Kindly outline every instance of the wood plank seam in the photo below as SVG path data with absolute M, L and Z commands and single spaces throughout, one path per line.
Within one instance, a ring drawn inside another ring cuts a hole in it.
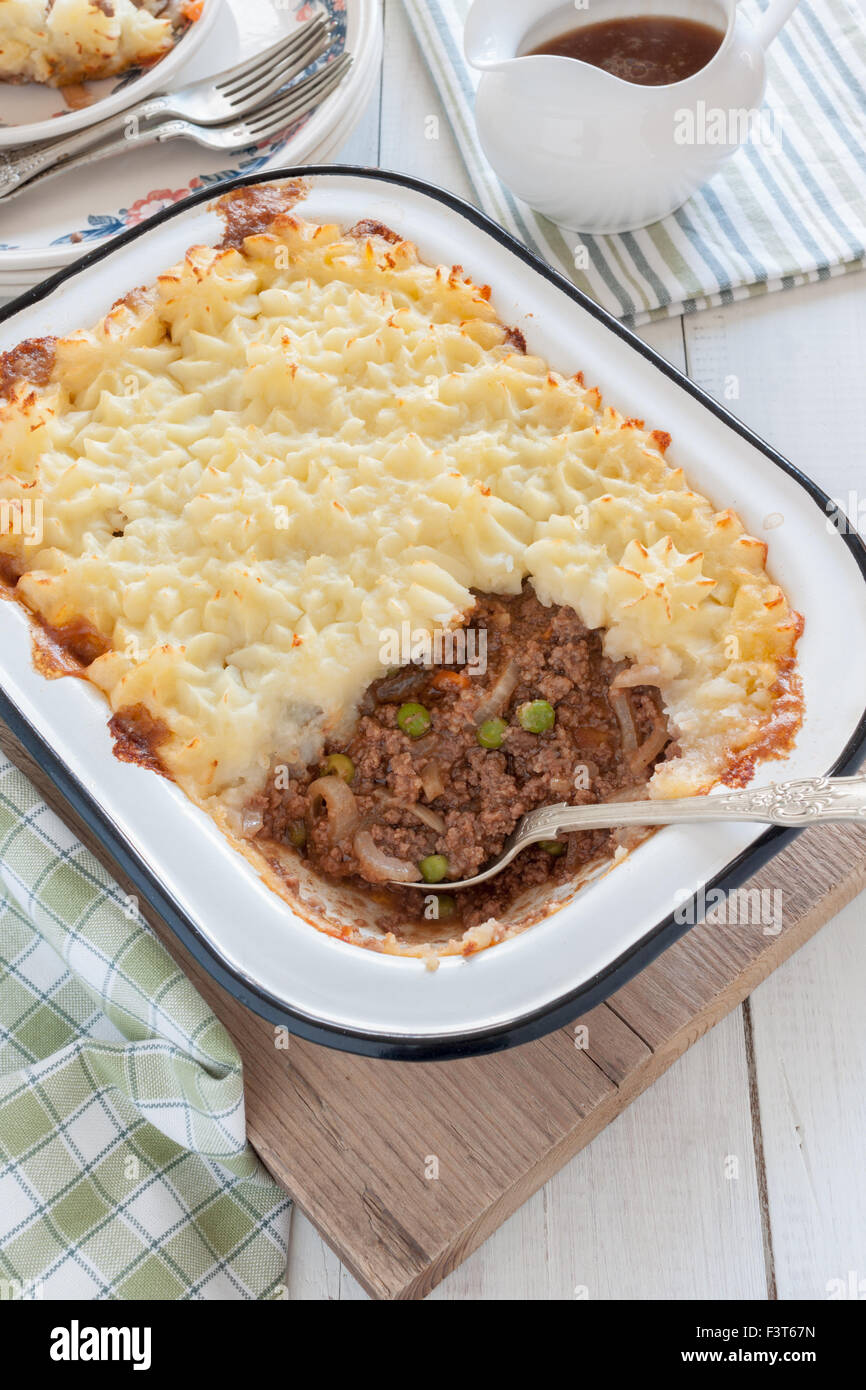
M 654 1050 L 651 1041 L 642 1035 L 638 1028 L 624 1016 L 624 1015 L 616 1006 L 612 999 L 605 1001 L 607 1006 L 616 1016 L 645 1046 L 651 1052 Z
M 749 1105 L 752 1124 L 752 1140 L 757 1181 L 768 1300 L 773 1302 L 778 1299 L 769 1204 L 769 1195 L 757 1074 L 754 1032 L 750 1001 L 748 997 L 742 1003 L 742 1015 L 749 1089 Z

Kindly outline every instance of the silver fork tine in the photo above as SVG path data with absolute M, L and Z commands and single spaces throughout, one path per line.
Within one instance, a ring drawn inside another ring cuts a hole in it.
M 252 77 L 248 77 L 240 84 L 224 87 L 222 94 L 230 103 L 237 104 L 242 101 L 249 102 L 259 93 L 269 88 L 275 90 L 296 75 L 314 59 L 331 40 L 331 28 L 321 27 L 312 33 L 303 45 L 286 52 L 273 67 L 264 69 Z
M 267 49 L 254 55 L 243 64 L 229 70 L 222 80 L 214 84 L 214 90 L 222 95 L 227 95 L 236 85 L 252 78 L 267 64 L 274 61 L 283 54 L 290 54 L 298 41 L 298 34 L 284 37 Z
M 227 95 L 238 83 L 257 73 L 263 66 L 273 62 L 277 55 L 284 51 L 291 53 L 298 45 L 305 43 L 311 30 L 320 30 L 324 22 L 322 16 L 316 16 L 292 34 L 286 36 L 267 49 L 254 55 L 244 63 L 232 69 L 223 81 L 216 84 L 215 89 L 223 95 Z
M 303 43 L 287 48 L 284 53 L 278 55 L 272 64 L 263 66 L 259 71 L 243 78 L 240 82 L 233 80 L 223 85 L 221 92 L 228 100 L 253 94 L 257 87 L 261 87 L 276 74 L 293 66 L 304 67 L 311 59 L 306 55 L 314 55 L 323 42 L 330 42 L 332 38 L 330 25 L 322 24 L 305 34 Z
M 259 142 L 284 129 L 314 106 L 320 104 L 324 99 L 339 83 L 348 65 L 344 64 L 337 72 L 329 71 L 320 82 L 308 86 L 292 100 L 274 105 L 245 122 L 252 142 Z M 336 63 L 328 66 L 336 68 Z
M 254 140 L 258 142 L 289 124 L 291 120 L 305 112 L 311 104 L 317 104 L 338 84 L 351 64 L 351 55 L 343 54 L 318 72 L 276 98 L 248 117 L 243 123 Z
M 253 137 L 256 143 L 266 140 L 284 130 L 296 120 L 323 102 L 340 84 L 352 61 L 348 58 L 338 69 L 336 63 L 329 65 L 336 70 L 328 74 L 328 80 L 314 91 L 309 91 L 304 98 L 286 111 L 272 117 L 264 127 L 257 127 Z

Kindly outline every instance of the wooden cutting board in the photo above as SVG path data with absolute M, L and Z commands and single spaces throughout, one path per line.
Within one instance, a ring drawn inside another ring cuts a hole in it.
M 744 887 L 783 892 L 783 926 L 777 935 L 766 935 L 760 926 L 701 923 L 609 1000 L 569 1027 L 521 1048 L 485 1057 L 439 1063 L 379 1062 L 330 1050 L 285 1035 L 229 997 L 182 948 L 163 921 L 146 911 L 153 928 L 235 1038 L 245 1065 L 248 1135 L 264 1161 L 364 1288 L 375 1298 L 421 1298 L 485 1239 L 551 1175 L 594 1137 L 699 1037 L 714 1025 L 866 885 L 866 827 L 839 825 L 804 832 Z M 0 746 L 32 779 L 48 802 L 130 892 L 123 875 L 4 726 L 0 725 Z

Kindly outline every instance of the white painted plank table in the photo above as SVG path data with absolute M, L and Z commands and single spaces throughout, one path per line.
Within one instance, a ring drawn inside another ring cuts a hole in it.
M 866 895 L 861 895 L 696 1045 L 432 1293 L 431 1299 L 565 1299 L 824 1298 L 840 1286 L 866 1288 L 866 1008 Z M 651 326 L 641 336 L 840 499 L 866 494 L 866 415 L 862 406 L 866 353 L 866 279 L 863 274 Z M 336 156 L 341 161 L 412 172 L 470 199 L 472 194 L 444 112 L 411 33 L 400 0 L 385 0 L 385 43 L 380 85 L 351 141 Z M 291 1299 L 367 1298 L 302 1214 L 294 1213 L 287 1284 Z M 845 641 L 845 613 L 826 614 Z

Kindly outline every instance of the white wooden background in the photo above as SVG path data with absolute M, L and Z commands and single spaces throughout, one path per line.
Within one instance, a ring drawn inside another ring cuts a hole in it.
M 431 1295 L 431 1299 L 561 1299 L 583 1286 L 591 1299 L 826 1298 L 828 1282 L 854 1277 L 866 1299 L 866 894 L 830 923 L 551 1181 Z M 643 329 L 646 340 L 707 390 L 721 398 L 728 375 L 739 378 L 740 399 L 724 403 L 838 498 L 859 487 L 866 497 L 866 279 L 866 273 Z M 471 199 L 471 191 L 445 115 L 408 25 L 401 0 L 385 0 L 384 58 L 379 89 L 338 160 L 411 172 Z M 366 1295 L 298 1212 L 293 1218 L 288 1281 L 291 1299 L 364 1299 Z M 425 139 L 424 120 L 439 114 L 439 141 Z M 825 621 L 835 623 L 844 642 L 845 614 L 826 614 Z

